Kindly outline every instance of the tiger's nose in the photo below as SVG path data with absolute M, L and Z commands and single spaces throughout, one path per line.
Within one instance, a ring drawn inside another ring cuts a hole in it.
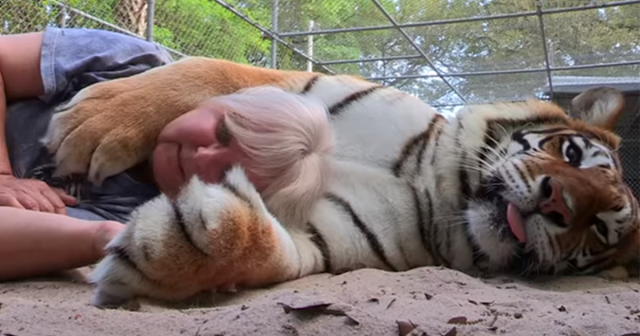
M 572 217 L 572 213 L 563 196 L 563 187 L 560 182 L 550 177 L 545 177 L 541 184 L 541 197 L 538 206 L 542 213 L 558 220 L 561 218 L 564 225 L 571 223 Z

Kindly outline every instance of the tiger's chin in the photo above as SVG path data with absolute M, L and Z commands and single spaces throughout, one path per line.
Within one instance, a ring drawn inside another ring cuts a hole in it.
M 466 213 L 468 235 L 472 243 L 482 255 L 486 258 L 483 266 L 489 272 L 499 272 L 510 268 L 510 265 L 518 261 L 525 253 L 526 246 L 522 243 L 520 243 L 509 227 L 506 214 L 507 210 L 507 203 L 490 202 L 485 200 L 475 200 L 470 203 Z
M 544 268 L 546 258 L 545 249 L 535 237 L 526 233 L 526 229 L 534 218 L 528 216 L 524 219 L 517 207 L 504 198 L 498 191 L 491 191 L 469 202 L 465 215 L 467 222 L 467 230 L 470 241 L 481 255 L 480 265 L 487 273 L 505 273 L 526 276 L 534 269 L 538 272 Z M 513 224 L 519 222 L 517 226 Z

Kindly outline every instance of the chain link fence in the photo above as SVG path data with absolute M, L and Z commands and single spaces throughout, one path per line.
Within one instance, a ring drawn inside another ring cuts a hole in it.
M 640 130 L 638 126 L 640 83 L 640 0 L 356 0 L 0 0 L 1 35 L 41 30 L 48 26 L 95 28 L 112 30 L 150 40 L 166 48 L 177 59 L 186 55 L 219 58 L 261 66 L 356 75 L 401 89 L 422 99 L 445 113 L 453 112 L 468 103 L 521 100 L 531 97 L 554 100 L 567 99 L 562 84 L 568 79 L 600 78 L 602 82 L 614 78 L 619 82 L 636 83 L 628 92 L 630 105 L 620 124 L 623 140 L 623 158 L 629 182 L 640 196 Z
M 245 63 L 289 69 L 307 69 L 321 72 L 354 74 L 402 89 L 438 106 L 456 105 L 501 100 L 520 100 L 533 96 L 546 97 L 553 93 L 553 78 L 567 72 L 575 76 L 587 71 L 605 76 L 623 76 L 640 73 L 640 0 L 623 1 L 601 0 L 331 0 L 318 1 L 284 0 L 1 0 L 0 7 L 3 23 L 0 32 L 4 34 L 38 30 L 48 25 L 110 29 L 152 40 L 168 49 L 177 57 L 188 55 L 222 58 Z

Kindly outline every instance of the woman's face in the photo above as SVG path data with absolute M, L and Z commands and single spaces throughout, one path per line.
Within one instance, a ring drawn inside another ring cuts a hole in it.
M 212 183 L 220 182 L 224 176 L 225 171 L 235 164 L 247 162 L 247 157 L 238 143 L 229 133 L 223 121 L 227 108 L 221 104 L 210 101 L 204 105 L 179 117 L 166 126 L 159 136 L 152 158 L 153 174 L 159 189 L 170 197 L 175 197 L 181 188 L 194 174 L 205 182 Z M 257 177 L 246 171 L 249 178 L 259 190 L 263 187 Z

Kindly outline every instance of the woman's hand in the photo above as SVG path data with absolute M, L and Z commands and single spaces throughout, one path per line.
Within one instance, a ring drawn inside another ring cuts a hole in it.
M 51 187 L 44 182 L 33 179 L 20 179 L 8 174 L 0 175 L 0 206 L 6 206 L 49 213 L 66 214 L 66 206 L 72 206 L 76 204 L 76 199 L 59 189 Z

